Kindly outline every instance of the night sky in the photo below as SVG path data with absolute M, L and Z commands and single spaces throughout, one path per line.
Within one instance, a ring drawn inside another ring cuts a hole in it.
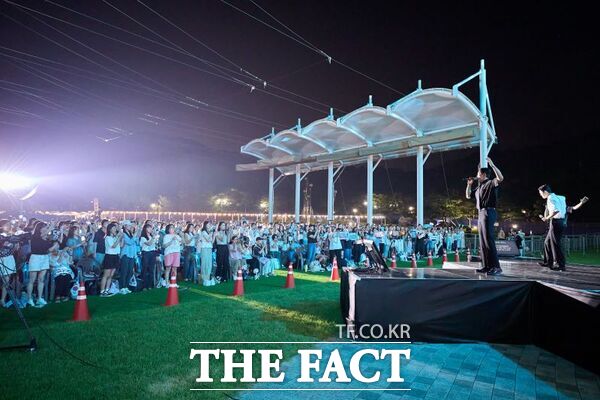
M 419 78 L 425 87 L 449 87 L 478 70 L 480 58 L 486 60 L 489 90 L 499 141 L 490 154 L 506 177 L 501 198 L 523 207 L 534 204 L 539 184 L 549 183 L 572 204 L 585 194 L 593 200 L 576 218 L 580 221 L 600 221 L 594 197 L 600 193 L 596 182 L 598 130 L 597 25 L 588 9 L 573 2 L 472 3 L 442 2 L 285 1 L 255 0 L 259 6 L 325 53 L 390 87 L 383 86 L 349 70 L 255 20 L 219 0 L 175 1 L 144 0 L 144 4 L 173 23 L 175 27 L 137 1 L 17 1 L 43 15 L 0 1 L 0 168 L 40 178 L 42 185 L 29 207 L 51 209 L 88 209 L 92 198 L 99 197 L 103 208 L 145 209 L 160 193 L 176 199 L 177 209 L 198 210 L 208 195 L 234 187 L 260 197 L 267 194 L 267 172 L 236 173 L 235 164 L 255 160 L 240 154 L 239 147 L 252 139 L 294 125 L 299 117 L 304 125 L 327 114 L 329 106 L 336 108 L 336 117 L 364 105 L 371 94 L 376 105 L 386 105 L 415 90 Z M 453 195 L 463 191 L 462 177 L 474 174 L 478 161 L 477 149 L 441 154 L 433 154 L 425 167 L 425 194 Z M 415 159 L 389 160 L 375 172 L 375 193 L 399 193 L 408 199 L 415 198 Z M 343 200 L 336 199 L 337 213 L 345 213 L 364 199 L 366 168 L 354 167 L 345 171 L 337 186 Z M 250 1 L 226 0 L 232 5 L 290 35 L 294 35 Z M 325 212 L 325 172 L 312 173 L 314 211 Z M 277 190 L 277 211 L 293 211 L 293 179 L 287 178 Z M 51 16 L 158 54 L 152 54 L 48 17 Z M 201 59 L 231 69 L 224 80 L 214 75 L 222 74 Z M 248 84 L 264 89 L 252 75 L 268 81 L 267 89 L 250 92 Z M 477 99 L 477 84 L 473 83 L 463 89 L 473 99 Z M 3 197 L 4 209 L 11 203 Z M 96 19 L 91 20 L 66 8 Z

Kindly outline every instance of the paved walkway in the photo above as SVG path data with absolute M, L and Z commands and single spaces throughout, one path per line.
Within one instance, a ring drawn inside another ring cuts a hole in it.
M 473 400 L 496 399 L 571 399 L 600 400 L 600 377 L 576 366 L 572 363 L 531 345 L 461 344 L 437 344 L 385 345 L 342 344 L 333 345 L 323 344 L 316 346 L 323 349 L 324 359 L 328 359 L 329 351 L 338 348 L 346 365 L 349 358 L 359 348 L 411 348 L 411 360 L 402 359 L 401 376 L 405 379 L 405 383 L 391 384 L 384 381 L 389 374 L 389 362 L 377 361 L 368 356 L 364 358 L 361 370 L 366 377 L 377 369 L 382 371 L 382 383 L 366 384 L 355 382 L 348 384 L 331 383 L 327 384 L 303 384 L 296 382 L 299 372 L 299 357 L 294 357 L 282 365 L 282 370 L 286 371 L 285 383 L 276 384 L 257 384 L 252 388 L 322 388 L 357 389 L 353 390 L 319 391 L 252 391 L 238 392 L 234 397 L 244 400 L 292 399 L 296 400 L 313 399 L 341 400 L 348 399 L 381 400 L 414 399 L 441 399 Z M 382 388 L 391 389 L 410 389 L 409 391 L 377 390 Z M 326 366 L 322 360 L 321 370 Z

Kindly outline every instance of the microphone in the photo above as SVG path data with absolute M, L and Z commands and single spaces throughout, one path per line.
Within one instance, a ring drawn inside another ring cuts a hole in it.
M 466 181 L 471 180 L 475 181 L 478 179 L 475 177 L 465 177 L 467 178 L 462 178 L 462 181 Z

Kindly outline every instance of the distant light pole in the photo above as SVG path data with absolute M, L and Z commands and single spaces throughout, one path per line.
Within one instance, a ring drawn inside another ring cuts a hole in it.
M 152 209 L 157 211 L 158 219 L 159 223 L 160 221 L 161 206 L 160 203 L 151 203 L 150 206 Z

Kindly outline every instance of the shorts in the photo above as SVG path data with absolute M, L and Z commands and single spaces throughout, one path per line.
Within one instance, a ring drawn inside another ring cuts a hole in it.
M 3 257 L 0 260 L 0 275 L 3 276 L 7 276 L 16 273 L 16 265 L 15 261 L 14 256 L 10 255 L 9 256 Z
M 42 255 L 36 254 L 31 254 L 29 261 L 28 272 L 37 272 L 44 271 L 49 269 L 49 255 L 47 254 Z
M 181 253 L 177 252 L 175 253 L 171 253 L 164 255 L 164 263 L 165 267 L 180 267 L 180 254 Z
M 106 254 L 104 258 L 102 268 L 106 270 L 116 269 L 120 266 L 120 262 L 119 255 L 113 254 Z

